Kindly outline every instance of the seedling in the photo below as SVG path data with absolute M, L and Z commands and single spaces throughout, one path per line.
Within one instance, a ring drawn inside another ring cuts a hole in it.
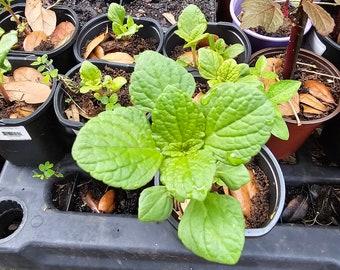
M 139 29 L 143 27 L 143 25 L 139 25 L 135 24 L 133 18 L 129 15 L 126 16 L 126 12 L 124 7 L 116 3 L 111 3 L 108 10 L 108 19 L 113 22 L 112 23 L 112 30 L 114 33 L 117 39 L 125 38 L 129 38 L 130 37 L 134 34 L 138 32 Z M 125 15 L 126 17 L 126 23 L 124 23 L 125 21 Z
M 237 262 L 241 254 L 245 239 L 244 234 L 245 222 L 239 202 L 229 195 L 222 195 L 210 192 L 213 183 L 217 182 L 232 189 L 236 189 L 249 181 L 249 174 L 244 164 L 257 154 L 269 138 L 274 120 L 274 111 L 272 103 L 262 91 L 255 87 L 239 83 L 222 83 L 210 90 L 214 92 L 203 104 L 194 102 L 192 96 L 195 86 L 194 78 L 186 69 L 172 60 L 152 51 L 146 51 L 138 56 L 130 84 L 130 91 L 135 107 L 121 107 L 111 111 L 106 111 L 91 119 L 87 123 L 78 133 L 72 149 L 72 155 L 78 165 L 93 177 L 111 186 L 126 189 L 135 189 L 146 185 L 159 170 L 161 186 L 154 186 L 144 189 L 139 200 L 139 219 L 146 222 L 165 220 L 171 215 L 174 199 L 180 202 L 191 200 L 178 226 L 178 235 L 184 245 L 198 255 L 208 260 L 221 263 L 232 264 Z M 152 121 L 148 121 L 144 113 L 146 109 L 151 110 Z
M 115 108 L 120 106 L 116 92 L 119 91 L 122 86 L 127 83 L 127 80 L 121 76 L 114 78 L 108 75 L 102 76 L 100 69 L 89 61 L 85 60 L 82 64 L 80 70 L 81 83 L 80 84 L 80 93 L 86 93 L 90 91 L 94 91 L 94 97 L 101 102 L 106 106 L 106 110 L 112 110 Z
M 46 163 L 39 164 L 38 170 L 41 172 L 33 171 L 34 174 L 33 175 L 34 178 L 38 178 L 42 180 L 47 180 L 54 176 L 58 178 L 64 177 L 63 174 L 58 171 L 58 168 L 54 168 L 54 164 L 49 162 L 49 161 L 44 162 Z
M 211 50 L 213 50 L 220 54 L 224 59 L 234 58 L 244 51 L 243 45 L 239 44 L 234 44 L 230 46 L 227 46 L 224 40 L 217 37 L 217 41 L 215 36 L 206 32 L 208 25 L 205 16 L 199 8 L 195 4 L 190 4 L 184 9 L 179 17 L 177 27 L 178 28 L 174 33 L 180 37 L 186 42 L 183 48 L 191 48 L 192 61 L 194 67 L 197 67 L 197 52 L 198 46 L 202 41 L 207 40 Z M 192 62 L 188 61 L 184 56 L 178 60 L 185 64 Z

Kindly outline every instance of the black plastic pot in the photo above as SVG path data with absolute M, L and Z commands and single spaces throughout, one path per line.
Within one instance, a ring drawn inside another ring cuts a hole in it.
M 69 120 L 64 113 L 65 109 L 65 93 L 63 84 L 59 82 L 56 88 L 55 94 L 53 100 L 53 105 L 55 113 L 59 121 L 65 129 L 67 133 L 73 135 L 77 134 L 80 129 L 84 124 L 83 122 L 80 122 Z M 97 60 L 91 60 L 92 63 L 96 65 L 99 69 L 103 69 L 107 66 L 114 68 L 119 68 L 128 72 L 132 73 L 133 69 L 133 65 L 126 65 Z M 78 63 L 65 74 L 67 77 L 72 78 L 79 70 L 81 66 L 81 63 Z
M 92 40 L 97 36 L 104 32 L 107 27 L 111 28 L 112 22 L 107 18 L 107 14 L 103 14 L 96 17 L 87 22 L 82 28 L 79 34 L 79 37 L 73 46 L 73 50 L 75 57 L 78 62 L 82 62 L 84 59 L 82 56 L 82 52 L 85 46 Z M 163 45 L 163 31 L 161 27 L 157 21 L 153 19 L 149 18 L 133 18 L 136 24 L 142 24 L 143 26 L 136 34 L 144 38 L 153 38 L 158 41 L 158 46 L 156 51 L 160 52 Z
M 16 56 L 20 55 L 22 56 L 35 55 L 40 56 L 46 53 L 50 59 L 53 59 L 53 64 L 55 68 L 58 68 L 59 72 L 63 74 L 64 73 L 75 64 L 75 58 L 72 50 L 72 46 L 76 39 L 78 34 L 79 28 L 79 23 L 78 18 L 75 12 L 71 9 L 66 6 L 57 5 L 51 9 L 56 12 L 57 24 L 66 21 L 71 22 L 75 26 L 75 30 L 73 34 L 66 43 L 54 50 L 48 51 L 35 51 L 29 52 L 14 50 L 10 51 L 9 55 Z M 11 15 L 6 11 L 2 11 L 0 14 L 0 23 L 1 27 L 7 31 L 12 29 L 16 29 L 16 23 L 10 19 Z M 11 6 L 16 15 L 24 16 L 25 4 L 17 4 Z
M 248 38 L 240 28 L 236 26 L 231 23 L 225 22 L 208 22 L 208 26 L 206 32 L 211 34 L 215 34 L 224 39 L 227 45 L 231 45 L 233 44 L 240 43 L 244 48 L 244 52 L 237 57 L 236 61 L 239 63 L 248 63 L 250 59 L 251 53 L 251 46 Z M 169 57 L 174 48 L 179 45 L 182 46 L 186 43 L 184 40 L 174 33 L 177 29 L 177 25 L 172 25 L 165 34 L 163 53 L 164 55 Z
M 45 102 L 35 111 L 30 115 L 26 117 L 18 119 L 14 119 L 6 118 L 0 119 L 0 155 L 7 160 L 16 165 L 35 166 L 46 161 L 54 162 L 59 160 L 63 156 L 67 150 L 67 143 L 63 137 L 64 135 L 62 126 L 58 122 L 53 110 L 52 102 L 57 83 L 54 79 L 51 88 L 51 93 Z M 13 70 L 18 67 L 25 66 L 31 67 L 29 66 L 37 58 L 9 57 L 8 58 L 12 65 Z
M 264 171 L 269 180 L 270 206 L 270 218 L 267 223 L 260 228 L 248 229 L 245 230 L 245 237 L 258 237 L 263 236 L 272 230 L 278 221 L 282 212 L 284 206 L 285 196 L 285 183 L 283 175 L 279 164 L 276 159 L 267 147 L 264 145 L 258 155 L 258 164 L 260 168 Z M 172 215 L 168 220 L 177 230 L 178 227 L 178 222 Z

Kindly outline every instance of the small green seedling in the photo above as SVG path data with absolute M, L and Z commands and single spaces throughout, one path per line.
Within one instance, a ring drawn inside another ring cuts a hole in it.
M 139 29 L 143 27 L 143 25 L 139 25 L 135 24 L 133 18 L 129 15 L 126 16 L 126 12 L 124 7 L 116 3 L 111 3 L 108 10 L 108 19 L 113 22 L 112 23 L 112 30 L 116 36 L 117 39 L 125 38 L 129 38 L 130 37 L 134 34 L 138 32 Z M 124 23 L 125 19 L 125 15 L 126 17 L 126 23 Z
M 115 93 L 120 90 L 122 86 L 127 83 L 127 79 L 121 76 L 114 78 L 108 75 L 102 76 L 100 69 L 89 61 L 85 60 L 82 64 L 80 70 L 81 83 L 80 84 L 80 93 L 86 93 L 90 91 L 94 91 L 94 97 L 101 102 L 106 106 L 106 110 L 112 110 L 115 108 L 121 106 L 118 102 L 118 95 Z
M 54 176 L 58 178 L 64 177 L 63 176 L 63 174 L 57 171 L 59 170 L 54 168 L 54 164 L 49 162 L 49 161 L 44 162 L 46 163 L 39 164 L 39 166 L 38 168 L 40 172 L 33 171 L 34 175 L 33 176 L 34 178 L 38 178 L 42 180 L 47 180 Z
M 20 21 L 20 15 L 14 13 L 13 9 L 12 11 L 11 2 L 12 4 L 13 0 L 0 0 L 0 11 L 8 11 L 11 15 L 11 21 L 12 21 L 16 22 L 17 26 L 17 30 L 20 32 L 24 32 L 25 31 L 27 35 L 30 31 L 26 24 L 25 23 Z

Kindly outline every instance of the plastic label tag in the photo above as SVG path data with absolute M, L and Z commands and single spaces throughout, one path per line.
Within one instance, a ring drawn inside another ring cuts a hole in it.
M 14 127 L 0 127 L 0 140 L 5 140 L 10 141 L 21 140 L 19 141 L 26 140 L 32 140 L 30 136 L 26 130 L 25 127 L 21 126 L 16 126 Z

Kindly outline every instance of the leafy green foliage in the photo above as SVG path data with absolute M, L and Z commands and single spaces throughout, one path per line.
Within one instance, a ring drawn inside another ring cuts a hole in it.
M 115 92 L 119 91 L 124 84 L 126 84 L 127 80 L 121 76 L 114 78 L 108 75 L 103 76 L 99 68 L 88 60 L 82 62 L 80 70 L 81 83 L 80 84 L 80 93 L 86 93 L 90 91 L 94 91 L 94 97 L 105 105 L 106 105 L 106 110 L 112 110 L 115 108 L 121 106 L 118 102 L 118 97 Z
M 12 69 L 12 67 L 10 63 L 7 58 L 7 56 L 13 45 L 14 45 L 18 42 L 17 33 L 17 32 L 13 30 L 6 34 L 4 34 L 4 30 L 0 27 L 0 38 L 1 36 L 0 43 L 0 49 L 1 47 L 0 54 L 0 77 L 1 75 L 0 84 L 2 81 L 2 75 L 6 72 Z
M 129 38 L 130 37 L 134 34 L 138 32 L 139 29 L 143 27 L 143 25 L 139 25 L 135 24 L 133 18 L 129 15 L 126 16 L 126 12 L 124 7 L 116 3 L 111 3 L 108 10 L 108 19 L 113 22 L 112 23 L 112 30 L 116 36 L 117 39 L 125 38 Z M 126 23 L 124 23 L 125 21 L 125 15 L 126 17 Z
M 47 83 L 48 82 L 53 78 L 58 78 L 58 69 L 51 68 L 53 61 L 52 59 L 48 59 L 48 55 L 46 54 L 37 57 L 36 61 L 32 62 L 31 65 L 33 66 L 37 66 L 37 71 L 38 71 L 44 76 L 43 78 L 43 82 Z
M 54 176 L 58 178 L 64 177 L 63 176 L 63 174 L 57 171 L 59 170 L 54 168 L 54 164 L 49 162 L 49 161 L 44 162 L 46 163 L 40 164 L 39 164 L 38 168 L 40 172 L 34 171 L 33 177 L 36 178 L 38 178 L 42 180 L 47 180 Z
M 234 188 L 241 186 L 250 179 L 245 174 L 244 164 L 260 151 L 261 146 L 268 140 L 274 120 L 274 111 L 272 103 L 262 91 L 256 87 L 233 83 L 222 83 L 210 90 L 212 94 L 201 103 L 195 103 L 187 89 L 193 82 L 192 75 L 186 71 L 186 75 L 179 77 L 174 74 L 182 74 L 183 68 L 175 62 L 155 52 L 147 51 L 140 54 L 136 60 L 136 68 L 131 78 L 130 90 L 134 89 L 135 93 L 133 103 L 143 104 L 143 99 L 151 100 L 152 122 L 148 121 L 143 113 L 138 107 L 118 108 L 113 111 L 106 111 L 88 121 L 78 134 L 72 149 L 72 154 L 78 165 L 97 179 L 103 181 L 109 185 L 126 189 L 138 188 L 148 183 L 156 172 L 160 171 L 160 180 L 163 185 L 144 189 L 139 200 L 139 218 L 143 221 L 163 221 L 171 214 L 171 203 L 174 198 L 180 201 L 191 200 L 182 218 L 178 233 L 185 246 L 200 256 L 210 260 L 222 263 L 233 264 L 238 261 L 244 244 L 244 218 L 239 203 L 234 199 L 226 195 L 221 196 L 210 192 L 213 182 L 224 183 Z M 165 82 L 161 84 L 158 77 L 161 69 Z M 163 69 L 168 63 L 172 67 Z M 187 80 L 186 84 L 178 80 Z M 156 202 L 162 206 L 155 207 Z

